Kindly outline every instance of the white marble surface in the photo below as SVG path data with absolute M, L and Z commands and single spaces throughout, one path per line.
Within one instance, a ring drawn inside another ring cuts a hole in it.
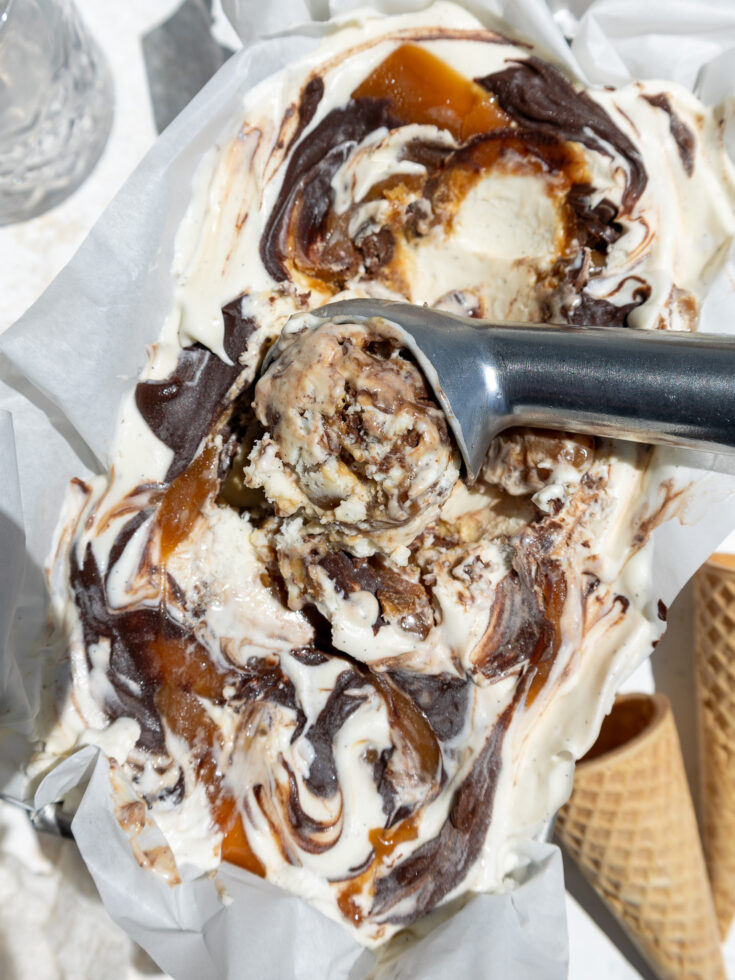
M 163 976 L 107 917 L 72 843 L 48 839 L 39 844 L 22 814 L 0 803 L 0 975 L 6 980 L 121 980 Z M 70 198 L 48 214 L 21 225 L 0 228 L 0 331 L 13 323 L 40 294 L 77 249 L 98 216 L 154 140 L 155 131 L 139 37 L 170 16 L 180 0 L 130 0 L 118 5 L 106 0 L 76 0 L 83 17 L 109 59 L 115 81 L 116 103 L 111 138 L 99 163 L 87 182 Z M 696 783 L 696 766 L 691 649 L 691 594 L 687 589 L 671 610 L 673 628 L 656 652 L 652 667 L 646 664 L 627 685 L 628 689 L 652 689 L 654 683 L 672 696 L 690 777 Z M 631 964 L 579 903 L 568 894 L 571 980 L 634 980 L 647 974 Z M 215 3 L 216 37 L 234 46 L 234 37 Z M 729 965 L 729 976 L 735 979 L 735 959 Z
M 0 228 L 0 253 L 3 257 L 3 288 L 0 292 L 0 327 L 7 327 L 25 311 L 72 256 L 100 213 L 143 155 L 155 137 L 139 35 L 167 15 L 175 3 L 168 0 L 128 0 L 123 4 L 116 4 L 111 17 L 111 4 L 80 1 L 78 5 L 90 30 L 104 49 L 113 72 L 116 102 L 111 137 L 92 175 L 73 195 L 57 207 L 36 219 L 17 225 Z
M 36 835 L 24 814 L 8 804 L 0 803 L 0 976 L 5 980 L 138 980 L 163 976 L 152 961 L 108 917 L 73 842 Z M 42 292 L 73 255 L 99 215 L 156 138 L 139 36 L 169 16 L 179 0 L 128 0 L 123 4 L 85 0 L 76 1 L 87 26 L 106 54 L 113 74 L 116 99 L 111 137 L 91 177 L 70 197 L 48 213 L 22 224 L 0 228 L 0 331 L 9 327 Z
M 111 136 L 100 160 L 87 181 L 70 197 L 46 214 L 19 225 L 0 227 L 0 245 L 2 288 L 0 292 L 0 331 L 12 324 L 36 299 L 76 251 L 102 211 L 141 159 L 156 137 L 140 37 L 171 16 L 182 0 L 127 0 L 123 3 L 114 3 L 110 0 L 75 0 L 90 31 L 102 48 L 112 69 L 116 99 Z M 234 47 L 238 40 L 215 0 L 215 31 L 219 40 Z

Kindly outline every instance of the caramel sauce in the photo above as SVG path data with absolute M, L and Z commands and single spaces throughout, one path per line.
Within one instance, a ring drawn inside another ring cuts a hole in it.
M 370 201 L 383 198 L 395 205 L 396 209 L 403 209 L 408 202 L 415 196 L 419 194 L 423 186 L 424 180 L 423 176 L 404 174 L 394 174 L 372 185 L 365 196 L 364 201 Z
M 256 420 L 252 420 L 238 443 L 238 447 L 230 463 L 229 468 L 222 481 L 217 498 L 217 503 L 224 503 L 238 509 L 250 509 L 264 504 L 266 500 L 265 494 L 260 488 L 254 489 L 247 486 L 245 482 L 244 471 L 248 463 L 248 458 L 256 439 L 260 435 L 260 430 Z
M 416 817 L 411 817 L 390 828 L 376 828 L 370 831 L 368 836 L 375 852 L 375 861 L 379 864 L 383 864 L 385 860 L 395 849 L 399 844 L 414 840 L 418 837 L 418 829 Z
M 547 681 L 554 660 L 546 660 L 538 663 L 535 667 L 535 672 L 529 688 L 526 700 L 526 705 L 531 706 Z
M 195 769 L 197 781 L 204 786 L 210 806 L 213 821 L 223 833 L 222 857 L 261 877 L 265 877 L 265 869 L 251 849 L 233 797 L 222 785 L 222 775 L 217 766 L 215 750 L 223 748 L 223 739 L 219 730 L 209 717 L 199 698 L 215 699 L 222 696 L 224 677 L 202 653 L 185 648 L 183 644 L 158 639 L 152 644 L 157 657 L 156 665 L 159 671 L 159 687 L 156 697 L 157 706 L 172 732 L 187 742 L 198 753 Z
M 389 55 L 351 94 L 352 99 L 369 98 L 389 101 L 392 115 L 402 123 L 431 124 L 448 131 L 460 141 L 510 125 L 510 119 L 498 106 L 494 96 L 418 45 L 404 44 Z M 290 221 L 289 250 L 294 258 L 295 269 L 303 279 L 301 285 L 323 293 L 325 285 L 330 292 L 338 291 L 358 269 L 360 261 L 348 232 L 350 212 L 340 215 L 329 213 L 323 237 L 303 247 L 295 230 L 299 225 L 300 205 L 297 201 Z M 400 175 L 381 182 L 369 191 L 367 200 L 383 198 L 398 203 L 411 190 L 418 194 L 424 179 Z M 407 286 L 395 269 L 390 284 L 399 292 L 407 293 Z M 381 276 L 385 278 L 392 263 L 388 263 Z M 399 221 L 403 209 L 397 208 Z
M 366 97 L 389 100 L 393 113 L 404 122 L 433 125 L 447 130 L 458 140 L 464 142 L 473 136 L 509 126 L 510 119 L 497 104 L 494 96 L 477 84 L 465 77 L 439 58 L 418 45 L 406 44 L 395 49 L 353 92 L 352 98 Z
M 542 150 L 534 147 L 528 140 L 510 133 L 499 138 L 480 142 L 470 147 L 459 163 L 460 172 L 467 169 L 476 174 L 493 169 L 517 175 L 543 176 L 558 195 L 565 194 L 575 183 L 583 183 L 589 179 L 588 167 L 582 150 L 578 145 L 568 142 L 544 145 Z
M 360 879 L 355 879 L 355 883 L 352 883 L 340 892 L 337 898 L 337 904 L 344 918 L 358 926 L 362 923 L 364 916 L 359 904 L 355 900 L 355 895 L 362 890 L 362 884 L 358 883 Z
M 340 891 L 337 898 L 337 904 L 344 917 L 358 927 L 365 917 L 355 898 L 367 887 L 372 886 L 380 867 L 385 864 L 386 860 L 400 844 L 417 839 L 418 835 L 417 816 L 412 816 L 390 828 L 375 828 L 369 831 L 368 837 L 374 852 L 374 857 L 368 868 L 345 885 Z
M 243 825 L 242 819 L 235 806 L 234 799 L 230 796 L 226 796 L 222 802 L 215 818 L 221 829 L 229 824 L 230 829 L 226 832 L 222 844 L 222 859 L 239 866 L 262 878 L 266 876 L 264 866 L 252 850 Z
M 208 445 L 183 473 L 174 480 L 167 489 L 159 506 L 156 519 L 160 532 L 160 557 L 163 565 L 183 540 L 188 537 L 207 499 L 213 496 L 218 486 L 217 476 L 218 458 L 214 445 Z
M 151 674 L 157 684 L 156 705 L 170 730 L 189 744 L 197 753 L 196 778 L 205 788 L 213 820 L 223 834 L 222 857 L 262 877 L 266 870 L 252 851 L 233 797 L 222 785 L 222 775 L 217 766 L 216 750 L 223 747 L 222 735 L 207 713 L 200 700 L 223 701 L 227 676 L 213 664 L 205 649 L 190 641 L 167 635 L 164 622 L 147 647 Z M 172 482 L 163 495 L 156 516 L 159 533 L 160 562 L 164 566 L 174 551 L 191 533 L 207 500 L 217 492 L 218 453 L 213 445 L 208 445 L 183 473 Z M 166 579 L 164 574 L 164 598 Z
M 441 221 L 449 228 L 460 204 L 475 183 L 485 174 L 491 172 L 517 176 L 528 176 L 543 178 L 548 193 L 556 205 L 558 220 L 554 248 L 557 255 L 567 255 L 577 250 L 575 214 L 566 202 L 566 196 L 574 184 L 582 184 L 590 179 L 582 148 L 570 142 L 544 146 L 542 153 L 536 153 L 526 140 L 507 132 L 500 138 L 480 142 L 470 147 L 442 177 L 434 197 L 434 207 Z
M 165 685 L 170 684 L 192 696 L 213 700 L 221 700 L 225 677 L 215 666 L 203 650 L 193 645 L 159 634 L 151 642 L 150 649 L 155 660 L 154 671 L 160 684 Z

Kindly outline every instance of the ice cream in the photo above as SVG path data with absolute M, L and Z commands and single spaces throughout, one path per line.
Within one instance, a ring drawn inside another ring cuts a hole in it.
M 252 450 L 246 480 L 250 487 L 262 487 L 279 517 L 300 514 L 325 526 L 328 539 L 358 554 L 378 549 L 387 555 L 410 543 L 435 519 L 458 479 L 459 469 L 443 412 L 432 402 L 427 384 L 418 368 L 406 359 L 399 336 L 384 325 L 325 324 L 309 330 L 305 323 L 295 340 L 285 333 L 277 343 L 277 361 L 257 383 L 253 405 L 257 420 L 268 432 Z
M 721 147 L 716 114 L 682 91 L 648 82 L 615 92 L 584 92 L 525 45 L 485 31 L 464 11 L 441 5 L 410 17 L 348 21 L 314 55 L 246 95 L 237 121 L 203 163 L 179 239 L 173 311 L 121 418 L 110 474 L 71 487 L 59 528 L 51 577 L 56 613 L 68 636 L 71 690 L 48 734 L 39 769 L 83 742 L 101 743 L 172 849 L 145 859 L 170 874 L 172 855 L 181 874 L 214 869 L 223 857 L 302 895 L 371 944 L 382 941 L 438 904 L 467 890 L 501 889 L 523 858 L 520 843 L 566 798 L 573 758 L 590 744 L 614 682 L 646 654 L 663 627 L 648 570 L 647 534 L 671 504 L 650 451 L 557 433 L 515 432 L 498 439 L 476 486 L 466 486 L 443 419 L 415 365 L 388 334 L 340 323 L 280 340 L 281 356 L 255 386 L 262 358 L 291 314 L 305 314 L 334 296 L 394 296 L 485 317 L 691 329 L 706 285 L 732 236 L 733 178 Z

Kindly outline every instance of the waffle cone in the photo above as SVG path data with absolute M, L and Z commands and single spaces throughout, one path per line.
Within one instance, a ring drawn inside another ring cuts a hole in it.
M 714 555 L 695 576 L 695 639 L 700 761 L 702 827 L 703 843 L 721 934 L 726 935 L 735 914 L 735 557 Z
M 572 796 L 557 816 L 556 833 L 659 978 L 698 978 L 702 980 L 724 980 L 725 974 L 720 947 L 717 922 L 694 811 L 669 701 L 664 695 L 629 694 L 618 697 L 593 749 L 577 766 Z

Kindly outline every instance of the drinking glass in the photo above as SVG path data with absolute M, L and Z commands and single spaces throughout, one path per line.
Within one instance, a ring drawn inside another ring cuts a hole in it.
M 94 167 L 107 141 L 114 111 L 111 76 L 101 51 L 87 32 L 71 0 L 0 0 L 0 224 L 19 222 L 35 216 L 57 204 L 81 184 Z

